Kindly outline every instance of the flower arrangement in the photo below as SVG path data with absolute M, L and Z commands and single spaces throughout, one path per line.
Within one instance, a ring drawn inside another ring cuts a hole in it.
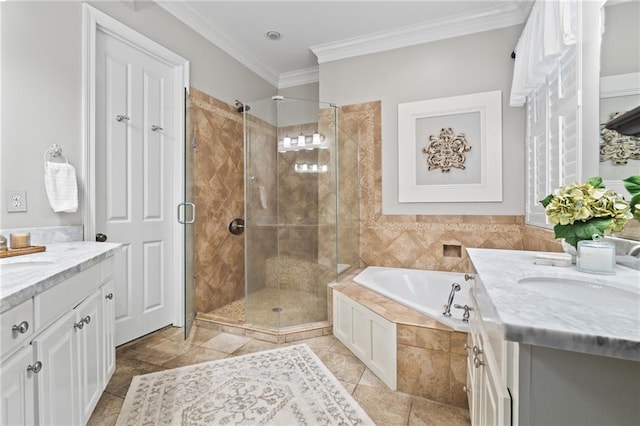
M 565 242 L 577 248 L 579 240 L 591 240 L 594 235 L 604 236 L 605 233 L 616 233 L 621 231 L 629 219 L 633 217 L 640 219 L 640 176 L 633 176 L 623 181 L 626 188 L 632 195 L 631 203 L 627 202 L 621 195 L 605 188 L 600 177 L 592 177 L 584 184 L 575 183 L 558 188 L 544 199 L 540 201 L 545 208 L 547 217 L 554 225 L 555 238 L 564 238 Z

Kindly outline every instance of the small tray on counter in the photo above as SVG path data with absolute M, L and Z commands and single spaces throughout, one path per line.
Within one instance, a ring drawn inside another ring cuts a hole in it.
M 12 248 L 5 250 L 0 250 L 0 258 L 6 258 L 10 257 L 23 255 L 37 253 L 46 251 L 46 246 L 28 246 L 30 247 L 12 249 Z

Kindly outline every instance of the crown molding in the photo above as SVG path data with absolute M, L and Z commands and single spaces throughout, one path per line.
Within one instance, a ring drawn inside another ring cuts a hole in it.
M 313 66 L 315 67 L 306 68 L 280 74 L 278 85 L 278 89 L 280 89 L 308 84 L 313 83 L 317 83 L 319 80 L 319 66 Z
M 317 57 L 320 64 L 327 62 L 406 47 L 429 42 L 481 32 L 505 27 L 520 24 L 526 20 L 525 11 L 509 2 L 477 12 L 431 22 L 408 26 L 390 31 L 385 31 L 325 44 L 316 45 L 310 48 Z
M 208 22 L 186 2 L 170 1 L 157 1 L 156 3 L 162 8 L 174 16 L 215 45 L 272 85 L 277 88 L 279 84 L 279 74 L 261 61 L 228 36 L 228 35 Z

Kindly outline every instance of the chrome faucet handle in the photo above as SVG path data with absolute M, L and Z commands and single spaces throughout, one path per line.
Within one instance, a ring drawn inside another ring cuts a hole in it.
M 467 281 L 474 280 L 476 276 L 468 274 L 464 274 L 464 280 Z
M 466 323 L 468 323 L 469 322 L 470 312 L 471 311 L 473 310 L 470 306 L 466 305 L 463 306 L 455 303 L 454 308 L 459 309 L 464 309 L 463 317 L 462 321 Z

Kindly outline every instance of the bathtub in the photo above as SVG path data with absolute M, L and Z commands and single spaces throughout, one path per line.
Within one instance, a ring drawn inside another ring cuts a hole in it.
M 468 332 L 469 328 L 468 324 L 462 321 L 463 309 L 454 309 L 453 304 L 463 305 L 468 304 L 469 283 L 464 280 L 464 274 L 458 273 L 385 267 L 368 267 L 353 279 L 359 284 L 438 321 L 452 328 L 457 331 Z M 453 282 L 461 285 L 461 290 L 456 292 L 451 309 L 451 317 L 442 316 Z

